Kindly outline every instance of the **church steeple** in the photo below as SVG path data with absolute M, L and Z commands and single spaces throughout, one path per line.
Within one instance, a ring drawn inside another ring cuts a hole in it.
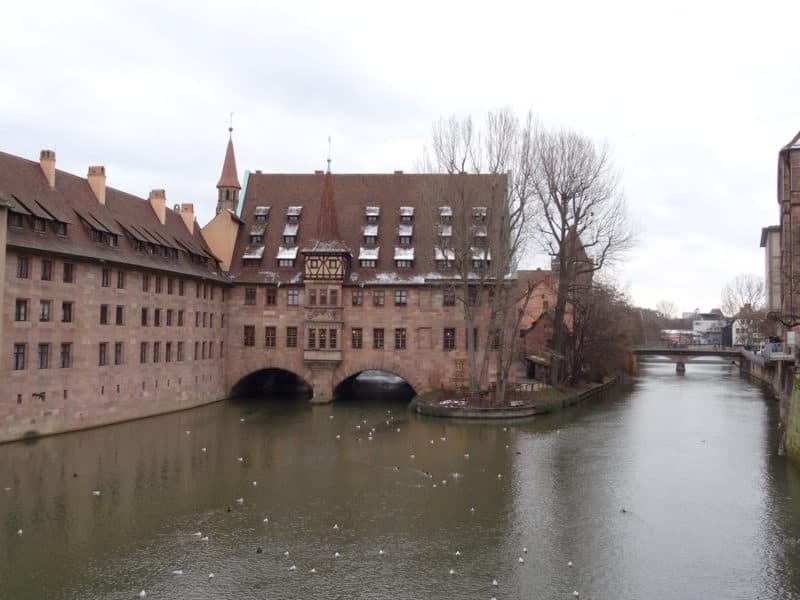
M 239 191 L 241 187 L 238 179 L 234 149 L 232 141 L 232 127 L 229 127 L 229 138 L 221 175 L 217 184 L 218 194 L 218 201 L 216 211 L 217 214 L 226 208 L 236 213 L 238 208 Z

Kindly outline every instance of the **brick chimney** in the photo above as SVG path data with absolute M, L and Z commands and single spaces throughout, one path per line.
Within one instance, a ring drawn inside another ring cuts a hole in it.
M 47 180 L 49 188 L 54 190 L 55 184 L 55 159 L 56 161 L 55 151 L 44 149 L 40 153 L 40 166 Z
M 148 199 L 149 202 L 160 223 L 164 226 L 166 219 L 166 203 L 165 190 L 161 189 L 155 189 L 150 192 Z
M 92 191 L 100 204 L 105 205 L 106 199 L 106 178 L 104 166 L 89 166 L 87 177 L 88 183 Z
M 193 234 L 194 226 L 194 209 L 192 203 L 181 203 L 179 209 L 179 213 L 183 220 L 190 234 Z

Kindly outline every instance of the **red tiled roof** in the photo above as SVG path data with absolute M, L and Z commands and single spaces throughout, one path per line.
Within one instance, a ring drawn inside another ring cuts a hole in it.
M 289 207 L 302 206 L 296 243 L 299 248 L 316 247 L 317 237 L 331 237 L 338 231 L 339 240 L 322 240 L 335 243 L 339 248 L 349 248 L 353 256 L 348 282 L 387 283 L 422 283 L 429 278 L 444 278 L 437 270 L 434 253 L 440 221 L 439 206 L 450 205 L 458 212 L 458 205 L 465 205 L 470 219 L 472 207 L 489 207 L 490 211 L 503 210 L 505 199 L 505 176 L 425 174 L 278 174 L 250 173 L 240 218 L 247 224 L 240 232 L 233 254 L 231 274 L 237 281 L 299 283 L 302 279 L 302 261 L 300 255 L 293 268 L 279 268 L 276 258 L 279 246 L 285 246 L 282 235 Z M 254 214 L 257 206 L 270 208 L 263 243 L 265 249 L 262 260 L 256 266 L 244 267 L 242 258 L 249 241 L 248 230 L 255 222 Z M 365 246 L 362 228 L 366 223 L 366 207 L 380 207 L 376 248 L 380 248 L 376 268 L 360 268 L 358 258 L 360 247 Z M 395 262 L 395 247 L 399 246 L 400 207 L 414 207 L 412 246 L 415 250 L 413 268 L 397 268 Z M 328 210 L 326 203 L 328 181 L 333 202 L 329 206 L 334 209 L 336 224 L 332 224 L 330 219 L 319 220 Z
M 144 268 L 226 281 L 227 277 L 217 269 L 216 260 L 197 226 L 191 234 L 179 213 L 167 208 L 165 224 L 160 223 L 148 201 L 110 187 L 106 187 L 106 205 L 100 204 L 89 186 L 87 179 L 56 169 L 54 190 L 50 188 L 38 162 L 0 152 L 0 196 L 16 199 L 10 209 L 15 212 L 30 213 L 51 220 L 70 223 L 67 237 L 57 235 L 50 226 L 44 234 L 34 232 L 27 221 L 23 228 L 8 227 L 8 245 L 24 249 L 88 259 L 102 260 Z M 177 260 L 135 250 L 130 237 L 135 239 L 179 249 Z M 114 247 L 91 240 L 89 227 L 119 235 L 118 246 Z M 208 265 L 191 261 L 185 249 L 188 248 L 195 254 L 209 258 Z
M 219 188 L 232 188 L 241 189 L 237 174 L 237 171 L 233 144 L 231 138 L 229 138 L 221 175 L 216 187 Z

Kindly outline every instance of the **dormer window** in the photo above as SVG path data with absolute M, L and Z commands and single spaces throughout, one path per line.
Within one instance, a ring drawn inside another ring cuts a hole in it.
M 414 207 L 408 206 L 401 206 L 399 210 L 400 222 L 405 224 L 412 223 L 414 215 Z
M 280 246 L 277 253 L 276 258 L 278 262 L 278 266 L 286 268 L 294 267 L 298 249 L 296 247 L 292 248 L 288 248 Z
M 379 248 L 369 248 L 361 247 L 360 249 L 358 258 L 360 267 L 365 268 L 375 268 L 379 257 Z
M 477 269 L 483 268 L 489 266 L 491 258 L 490 250 L 482 248 L 471 248 L 472 260 L 472 268 Z
M 250 240 L 250 244 L 258 244 L 262 242 L 263 240 L 263 235 L 257 234 L 251 234 L 249 240 Z
M 396 247 L 394 251 L 394 256 L 395 266 L 398 268 L 413 268 L 414 264 L 414 248 Z
M 440 245 L 446 246 L 450 244 L 452 237 L 452 225 L 439 225 L 437 228 L 437 232 Z
M 413 225 L 401 224 L 398 228 L 398 232 L 399 244 L 402 246 L 410 246 L 412 242 L 413 232 Z
M 373 224 L 378 222 L 380 214 L 380 206 L 367 206 L 365 210 L 365 215 L 367 223 Z
M 484 247 L 487 245 L 488 241 L 487 230 L 485 226 L 477 226 L 473 228 L 473 243 L 475 246 Z
M 451 268 L 454 260 L 455 256 L 454 250 L 450 249 L 434 248 L 437 269 L 443 270 Z
M 298 223 L 302 212 L 302 206 L 291 206 L 287 208 L 287 219 L 289 223 Z
M 44 219 L 37 217 L 33 217 L 33 230 L 38 233 L 46 233 L 46 222 Z
M 473 207 L 472 211 L 473 219 L 473 223 L 485 223 L 487 216 L 487 207 Z
M 254 211 L 254 221 L 257 223 L 265 223 L 267 222 L 271 206 L 257 206 Z
M 9 212 L 8 222 L 10 226 L 15 227 L 22 228 L 24 222 L 22 214 L 14 212 Z
M 68 234 L 68 228 L 67 223 L 56 221 L 54 225 L 55 232 L 57 236 L 66 237 Z
M 452 207 L 448 206 L 439 206 L 439 215 L 441 223 L 450 224 L 452 221 L 452 216 L 453 214 Z
M 365 245 L 372 245 L 376 244 L 378 235 L 378 225 L 374 224 L 369 224 L 362 227 L 362 233 Z
M 285 225 L 282 236 L 284 244 L 290 246 L 296 245 L 297 241 L 297 234 L 299 225 L 295 223 L 290 223 Z

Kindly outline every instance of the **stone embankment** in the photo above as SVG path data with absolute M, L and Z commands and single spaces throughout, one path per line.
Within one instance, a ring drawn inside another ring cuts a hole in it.
M 505 405 L 499 406 L 487 401 L 479 401 L 454 391 L 437 390 L 417 396 L 412 403 L 417 413 L 428 416 L 456 418 L 491 419 L 511 419 L 528 417 L 555 412 L 603 395 L 606 391 L 616 385 L 618 378 L 610 378 L 602 383 L 586 384 L 572 387 L 550 386 L 534 391 L 525 391 L 513 390 L 506 393 Z

